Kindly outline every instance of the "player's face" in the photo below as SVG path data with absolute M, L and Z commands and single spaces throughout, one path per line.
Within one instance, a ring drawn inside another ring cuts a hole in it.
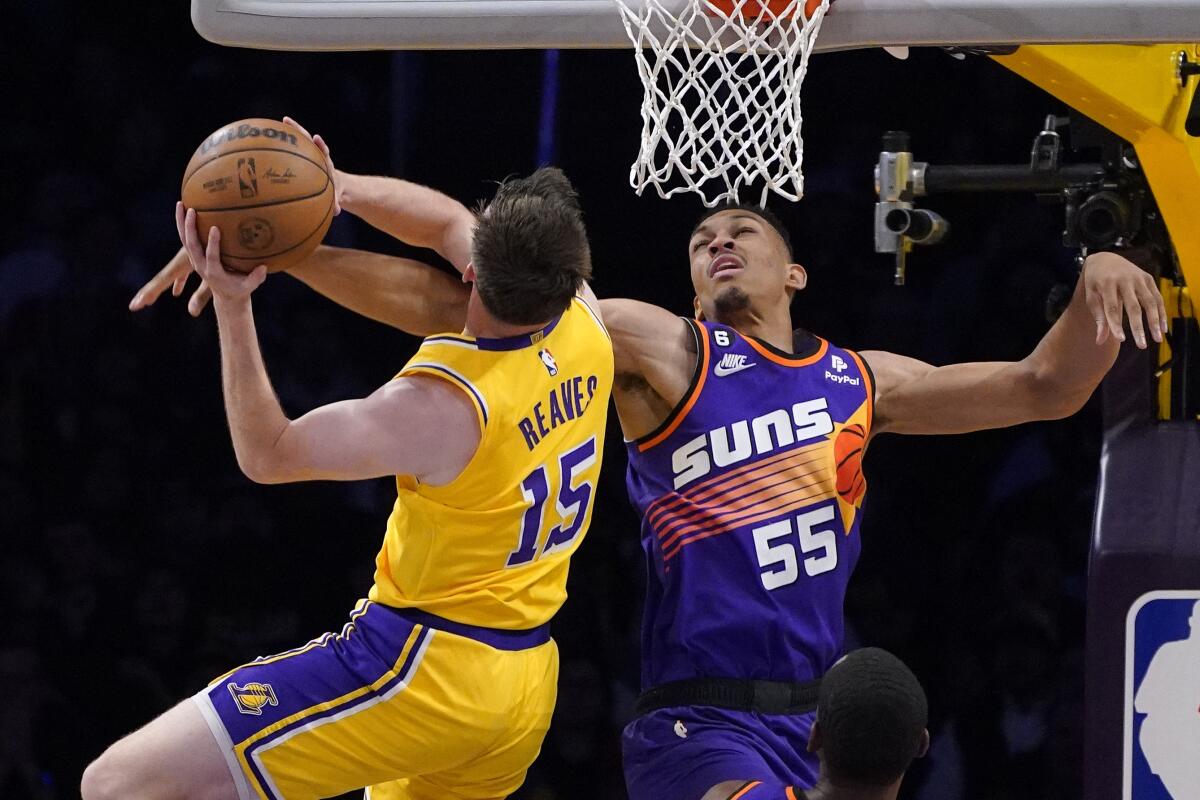
M 708 319 L 721 320 L 749 309 L 763 309 L 786 300 L 788 289 L 800 288 L 803 284 L 796 285 L 796 272 L 803 276 L 803 271 L 791 263 L 783 240 L 767 222 L 754 214 L 743 210 L 733 209 L 708 217 L 693 233 L 689 242 L 691 276 L 701 310 Z

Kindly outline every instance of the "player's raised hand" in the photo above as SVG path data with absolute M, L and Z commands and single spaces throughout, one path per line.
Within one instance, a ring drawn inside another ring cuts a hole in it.
M 1092 254 L 1086 259 L 1081 276 L 1084 286 L 1086 303 L 1097 325 L 1097 344 L 1103 343 L 1110 335 L 1119 341 L 1124 341 L 1123 318 L 1127 316 L 1130 329 L 1138 348 L 1145 349 L 1147 345 L 1145 330 L 1147 325 L 1154 342 L 1161 342 L 1168 320 L 1163 300 L 1153 277 L 1119 254 L 1108 252 Z
M 179 297 L 186 287 L 187 282 L 193 271 L 186 249 L 182 247 L 162 269 L 137 291 L 129 303 L 129 310 L 138 311 L 153 305 L 169 286 L 172 296 Z M 206 283 L 202 280 L 188 302 L 187 309 L 189 314 L 194 317 L 198 316 L 211 299 L 211 291 Z M 183 210 L 182 203 L 176 203 L 176 223 L 178 229 L 182 223 Z
M 210 230 L 206 242 L 202 243 L 197 227 L 196 212 L 190 208 L 183 213 L 181 205 L 177 210 L 176 219 L 180 236 L 192 267 L 212 291 L 213 297 L 218 301 L 229 301 L 248 300 L 250 294 L 264 282 L 267 274 L 267 267 L 261 264 L 248 274 L 227 270 L 220 258 L 220 230 L 214 225 Z
M 312 135 L 301 125 L 290 117 L 284 115 L 283 120 L 284 124 L 289 125 L 308 138 L 312 140 L 325 157 L 327 172 L 334 184 L 334 203 L 333 212 L 335 216 L 341 213 L 341 188 L 331 156 L 329 147 L 320 134 Z

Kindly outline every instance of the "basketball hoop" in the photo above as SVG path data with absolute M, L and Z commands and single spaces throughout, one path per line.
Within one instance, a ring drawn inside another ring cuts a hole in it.
M 639 154 L 631 170 L 631 183 L 639 195 L 649 185 L 664 199 L 686 191 L 698 193 L 707 207 L 739 199 L 739 191 L 762 183 L 760 204 L 764 204 L 770 191 L 795 202 L 803 193 L 800 91 L 812 50 L 830 0 L 616 0 L 626 32 L 633 43 L 638 70 L 645 89 L 642 111 L 643 125 Z

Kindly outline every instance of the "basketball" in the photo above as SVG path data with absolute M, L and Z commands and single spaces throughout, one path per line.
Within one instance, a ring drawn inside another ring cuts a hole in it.
M 846 426 L 836 437 L 834 447 L 834 456 L 836 463 L 836 489 L 839 496 L 847 503 L 856 504 L 866 491 L 866 482 L 861 470 L 862 456 L 865 445 L 865 431 L 862 425 L 855 423 Z
M 247 119 L 228 124 L 207 137 L 197 149 L 186 167 L 181 192 L 183 205 L 196 211 L 198 230 L 203 242 L 214 225 L 221 230 L 221 259 L 228 268 L 248 273 L 262 263 L 272 272 L 284 270 L 304 259 L 319 245 L 332 221 L 334 190 L 323 154 L 310 139 L 284 123 L 267 119 Z

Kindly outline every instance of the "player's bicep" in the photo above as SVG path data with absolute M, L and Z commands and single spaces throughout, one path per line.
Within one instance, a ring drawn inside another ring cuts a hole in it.
M 436 378 L 408 377 L 394 380 L 366 398 L 330 404 L 317 409 L 290 423 L 274 447 L 273 482 L 308 480 L 355 480 L 402 474 L 413 475 L 429 483 L 447 483 L 465 467 L 478 444 L 480 433 L 474 407 L 460 390 Z
M 695 358 L 686 358 L 687 353 L 695 353 L 695 341 L 688 325 L 682 318 L 651 304 L 625 299 L 606 299 L 599 302 L 605 324 L 613 341 L 616 373 L 642 377 L 658 392 L 673 393 L 679 383 L 684 390 L 694 369 Z

